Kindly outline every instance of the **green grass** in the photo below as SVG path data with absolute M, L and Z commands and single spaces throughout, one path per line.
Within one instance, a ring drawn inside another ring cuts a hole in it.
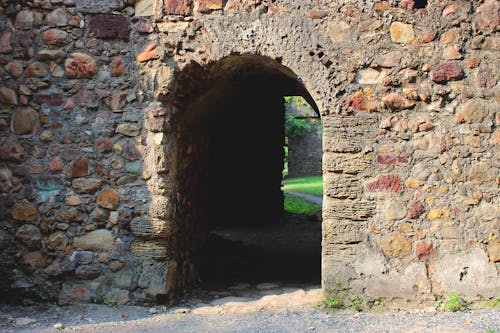
M 303 193 L 314 194 L 312 195 L 322 196 L 323 192 L 323 185 L 322 176 L 307 176 L 309 177 L 290 178 L 283 180 L 283 190 L 294 191 Z
M 321 207 L 299 197 L 286 193 L 284 195 L 284 210 L 291 213 L 309 215 L 313 215 L 321 211 Z

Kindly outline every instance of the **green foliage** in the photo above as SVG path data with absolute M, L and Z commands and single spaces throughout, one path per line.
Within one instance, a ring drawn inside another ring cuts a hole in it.
M 367 301 L 362 299 L 356 295 L 349 295 L 348 290 L 342 290 L 332 294 L 328 297 L 324 298 L 322 302 L 323 308 L 327 310 L 336 310 L 346 308 L 352 310 L 360 311 L 368 309 L 368 305 Z
M 463 299 L 459 293 L 454 292 L 450 292 L 447 296 L 447 300 L 444 304 L 444 308 L 448 311 L 454 312 L 459 311 L 464 311 L 470 309 L 471 304 Z
M 500 308 L 500 297 L 497 297 L 497 298 L 486 301 L 484 305 L 489 308 Z
M 321 196 L 323 195 L 323 183 L 322 176 L 310 176 L 306 177 L 289 178 L 284 180 L 283 183 L 283 190 L 293 191 Z
M 300 119 L 295 116 L 291 114 L 286 114 L 285 119 L 285 135 L 289 137 L 293 137 L 304 136 L 306 132 L 310 127 L 309 123 L 304 119 Z
M 117 304 L 117 303 L 116 299 L 112 298 L 105 298 L 103 302 L 104 304 L 109 306 L 112 307 L 116 306 Z
M 493 330 L 491 329 L 487 329 L 486 333 L 500 333 L 500 331 Z
M 292 103 L 298 106 L 308 106 L 311 110 L 312 108 L 305 99 L 304 97 L 300 96 L 285 96 L 284 99 L 286 104 L 292 104 Z
M 286 193 L 284 195 L 284 210 L 291 213 L 307 215 L 313 215 L 321 211 L 321 207 L 299 197 Z
M 288 173 L 288 148 L 287 146 L 283 146 L 284 152 L 284 167 L 282 172 L 282 176 L 283 178 L 287 177 Z

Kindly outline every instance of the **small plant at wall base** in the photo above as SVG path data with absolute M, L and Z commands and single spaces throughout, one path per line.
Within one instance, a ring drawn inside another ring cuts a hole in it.
M 448 311 L 454 312 L 459 311 L 464 311 L 470 309 L 471 305 L 471 303 L 464 300 L 459 293 L 455 292 L 450 292 L 447 296 L 447 300 L 444 304 L 444 309 Z

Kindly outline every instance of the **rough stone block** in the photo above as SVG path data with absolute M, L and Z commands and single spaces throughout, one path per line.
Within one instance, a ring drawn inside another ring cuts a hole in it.
M 445 295 L 450 292 L 456 292 L 464 296 L 476 299 L 480 297 L 487 298 L 498 296 L 498 290 L 500 290 L 500 279 L 494 263 L 490 262 L 485 251 L 479 247 L 475 247 L 466 253 L 453 253 L 441 257 L 435 262 L 433 271 L 434 271 L 433 277 L 436 287 L 432 290 L 438 295 Z
M 132 245 L 131 249 L 134 256 L 143 258 L 154 259 L 166 259 L 169 254 L 166 240 L 136 240 Z
M 364 201 L 350 200 L 346 199 L 340 200 L 327 197 L 324 197 L 323 206 L 323 219 L 343 220 L 360 221 L 365 221 L 369 218 L 374 215 L 375 207 L 374 202 Z
M 348 174 L 325 173 L 323 177 L 324 187 L 324 194 L 331 198 L 342 199 L 348 198 L 349 199 L 355 199 L 361 194 L 360 177 L 356 175 Z
M 175 229 L 175 225 L 173 222 L 167 221 L 160 219 L 151 218 L 147 216 L 140 216 L 132 219 L 130 226 L 132 231 L 136 236 L 147 239 L 163 238 L 167 238 L 172 235 Z
M 367 153 L 338 153 L 324 152 L 323 157 L 323 170 L 330 172 L 342 173 L 355 174 L 363 171 L 368 169 L 372 164 L 373 154 Z
M 85 250 L 98 251 L 104 251 L 109 250 L 114 248 L 114 242 L 113 237 L 111 231 L 103 229 L 99 229 L 88 233 L 84 235 L 80 236 L 74 238 L 73 243 L 73 247 Z

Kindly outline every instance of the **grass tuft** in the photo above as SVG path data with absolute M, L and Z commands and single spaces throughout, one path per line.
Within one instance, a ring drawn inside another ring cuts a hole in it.
M 319 196 L 322 196 L 323 192 L 323 185 L 322 176 L 307 176 L 309 177 L 288 178 L 283 181 L 283 190 L 287 191 L 294 191 L 298 192 L 311 194 Z

